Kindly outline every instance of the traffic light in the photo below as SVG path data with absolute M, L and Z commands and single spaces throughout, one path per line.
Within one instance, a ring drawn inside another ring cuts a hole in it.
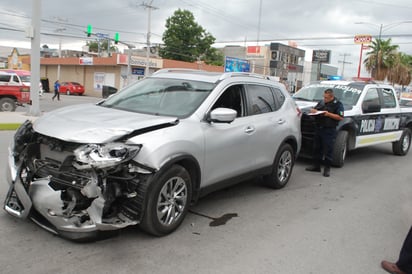
M 115 44 L 118 44 L 119 40 L 119 34 L 117 31 L 114 36 L 114 40 Z
M 89 25 L 87 25 L 87 37 L 90 37 L 92 33 L 92 27 L 89 23 Z

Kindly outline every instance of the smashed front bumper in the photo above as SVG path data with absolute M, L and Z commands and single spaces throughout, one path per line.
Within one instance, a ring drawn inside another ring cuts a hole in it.
M 10 215 L 20 218 L 29 218 L 48 231 L 68 239 L 78 241 L 93 240 L 102 236 L 111 235 L 116 231 L 127 226 L 138 224 L 141 218 L 143 195 L 137 195 L 142 177 L 133 172 L 137 169 L 129 163 L 113 167 L 107 165 L 103 170 L 81 165 L 77 169 L 74 165 L 72 150 L 60 150 L 54 151 L 46 144 L 36 140 L 26 147 L 24 152 L 21 148 L 16 158 L 16 142 L 9 146 L 7 175 L 7 180 L 10 186 L 4 204 L 4 208 Z

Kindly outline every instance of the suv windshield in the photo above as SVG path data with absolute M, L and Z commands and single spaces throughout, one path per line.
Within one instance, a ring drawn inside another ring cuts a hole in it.
M 129 111 L 157 115 L 173 116 L 181 118 L 191 115 L 211 92 L 216 85 L 212 83 L 189 80 L 158 78 L 146 78 L 124 89 L 120 92 L 110 97 L 99 105 L 101 106 Z
M 342 102 L 346 109 L 347 108 L 351 107 L 356 104 L 362 91 L 362 88 L 357 86 L 356 84 L 340 85 L 313 84 L 302 88 L 292 96 L 296 100 L 313 101 L 317 102 L 323 100 L 323 93 L 326 89 L 331 88 L 333 89 L 335 97 Z

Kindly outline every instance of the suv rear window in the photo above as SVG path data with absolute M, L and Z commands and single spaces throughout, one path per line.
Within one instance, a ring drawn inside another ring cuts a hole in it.
M 250 111 L 251 115 L 266 113 L 272 112 L 278 110 L 282 105 L 285 100 L 285 97 L 280 90 L 276 89 L 274 90 L 272 87 L 260 85 L 249 84 L 247 86 L 251 109 Z

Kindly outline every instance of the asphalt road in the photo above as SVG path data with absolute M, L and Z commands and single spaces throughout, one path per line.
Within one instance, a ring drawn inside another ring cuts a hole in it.
M 412 222 L 412 174 L 410 170 L 412 152 L 405 157 L 393 156 L 390 145 L 380 145 L 350 153 L 344 167 L 332 170 L 330 178 L 324 178 L 318 173 L 311 173 L 304 170 L 308 163 L 301 159 L 297 161 L 291 180 L 284 189 L 274 191 L 263 186 L 257 181 L 249 181 L 209 195 L 200 200 L 176 232 L 166 237 L 158 238 L 147 235 L 135 227 L 125 229 L 116 237 L 92 243 L 78 244 L 59 238 L 40 228 L 30 221 L 16 219 L 0 209 L 0 273 L 156 273 L 234 273 L 353 274 L 387 273 L 380 268 L 381 259 L 396 260 L 402 243 Z M 10 131 L 0 131 L 0 199 L 3 203 L 8 187 L 4 175 L 7 159 L 7 146 L 14 133 Z M 222 225 L 212 226 L 213 219 L 230 213 L 238 214 Z M 73 97 L 83 101 L 82 97 Z

